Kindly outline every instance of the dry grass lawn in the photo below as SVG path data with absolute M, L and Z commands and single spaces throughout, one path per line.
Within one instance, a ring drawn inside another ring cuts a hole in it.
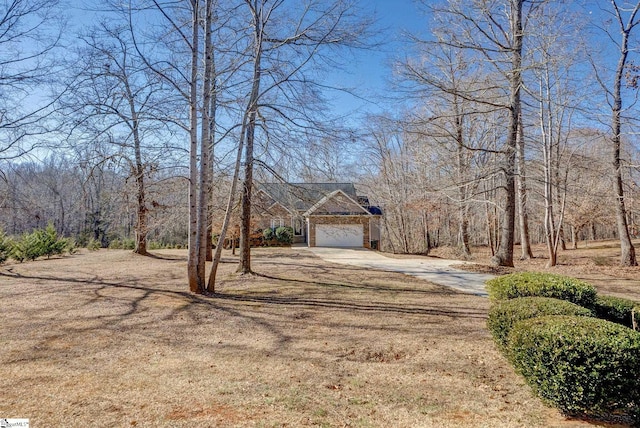
M 186 254 L 182 251 L 156 251 L 156 257 L 139 257 L 127 251 L 107 250 L 21 264 L 6 264 L 0 267 L 0 383 L 0 417 L 29 418 L 33 427 L 228 427 L 240 426 L 415 427 L 562 427 L 597 426 L 585 421 L 570 421 L 538 401 L 495 348 L 485 327 L 488 299 L 458 293 L 408 276 L 327 264 L 303 249 L 259 249 L 254 252 L 255 277 L 236 277 L 233 257 L 227 254 L 220 275 L 223 281 L 215 298 L 189 294 L 186 282 Z

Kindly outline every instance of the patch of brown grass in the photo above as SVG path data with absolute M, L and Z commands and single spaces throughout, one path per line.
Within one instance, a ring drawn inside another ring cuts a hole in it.
M 255 276 L 235 276 L 233 258 L 228 254 L 220 270 L 221 283 L 216 297 L 197 296 L 187 292 L 185 251 L 159 250 L 154 257 L 140 257 L 126 251 L 107 250 L 24 264 L 12 264 L 0 267 L 0 298 L 4 305 L 0 317 L 0 376 L 3 388 L 0 398 L 0 417 L 29 417 L 33 427 L 139 426 L 150 427 L 274 426 L 471 427 L 554 427 L 589 426 L 583 422 L 565 420 L 557 411 L 544 407 L 496 350 L 485 327 L 488 299 L 459 293 L 404 275 L 328 264 L 302 249 L 257 249 L 254 253 Z

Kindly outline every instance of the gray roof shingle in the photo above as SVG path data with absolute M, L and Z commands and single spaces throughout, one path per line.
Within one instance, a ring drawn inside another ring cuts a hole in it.
M 337 190 L 340 190 L 353 199 L 358 201 L 355 186 L 351 183 L 256 183 L 256 190 L 262 190 L 279 203 L 288 208 L 294 207 L 298 211 L 305 212 L 321 199 L 327 195 Z

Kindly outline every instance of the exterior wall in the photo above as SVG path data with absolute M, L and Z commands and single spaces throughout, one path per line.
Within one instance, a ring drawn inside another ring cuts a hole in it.
M 288 226 L 293 228 L 294 224 L 293 225 L 294 218 L 289 211 L 280 205 L 277 204 L 267 210 L 258 209 L 253 212 L 252 219 L 254 229 L 263 229 L 270 228 L 273 219 L 282 219 L 284 226 Z M 302 228 L 303 235 L 294 235 L 293 240 L 294 243 L 306 243 L 306 228 Z
M 337 215 L 335 216 L 308 216 L 308 224 L 309 236 L 308 243 L 309 247 L 316 247 L 316 225 L 319 224 L 363 224 L 363 247 L 370 248 L 370 224 L 371 216 L 364 215 L 356 216 Z
M 380 250 L 381 228 L 381 216 L 375 215 L 371 217 L 370 226 L 370 241 L 372 248 L 379 251 Z
M 380 216 L 375 216 L 371 218 L 370 226 L 371 224 L 371 235 L 370 237 L 372 241 L 376 240 L 379 241 L 380 239 L 380 226 L 381 228 L 380 220 Z
M 254 224 L 254 229 L 261 229 L 270 228 L 272 219 L 281 218 L 286 226 L 291 226 L 292 222 L 292 217 L 289 211 L 288 211 L 283 207 L 277 204 L 267 210 L 255 210 L 252 216 L 252 220 Z

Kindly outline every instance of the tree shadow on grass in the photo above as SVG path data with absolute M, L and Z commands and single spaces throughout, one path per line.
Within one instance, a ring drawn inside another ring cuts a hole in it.
M 141 256 L 159 260 L 178 261 L 186 261 L 188 256 L 184 255 L 160 254 L 149 252 L 147 252 L 147 254 Z M 134 254 L 139 255 L 139 254 L 134 253 Z
M 325 288 L 346 289 L 356 289 L 377 292 L 408 293 L 413 294 L 438 295 L 448 295 L 461 294 L 442 286 L 434 285 L 434 288 L 430 289 L 425 289 L 401 287 L 391 287 L 362 283 L 355 284 L 351 283 L 324 282 L 311 279 L 307 280 L 301 279 L 295 279 L 260 273 L 255 274 L 260 277 L 277 281 L 293 282 L 301 284 L 321 287 Z
M 434 309 L 424 305 L 391 304 L 380 299 L 376 300 L 369 298 L 366 304 L 347 299 L 331 298 L 327 297 L 319 298 L 307 298 L 312 290 L 303 290 L 304 295 L 282 296 L 274 296 L 272 292 L 230 293 L 195 294 L 186 290 L 182 291 L 168 288 L 158 288 L 141 284 L 135 279 L 125 282 L 121 281 L 117 282 L 108 281 L 97 276 L 87 279 L 38 275 L 28 275 L 0 272 L 0 276 L 24 280 L 50 282 L 65 282 L 90 286 L 98 286 L 102 290 L 107 288 L 132 290 L 141 291 L 143 295 L 131 302 L 131 310 L 121 316 L 136 314 L 140 302 L 154 295 L 162 295 L 182 298 L 191 303 L 208 305 L 216 309 L 225 309 L 219 302 L 259 303 L 271 305 L 304 308 L 317 307 L 369 312 L 374 311 L 385 313 L 435 315 L 457 318 L 475 318 L 486 319 L 486 312 L 475 309 L 459 307 L 452 307 L 446 310 L 441 308 Z M 310 280 L 288 279 L 266 274 L 257 274 L 257 276 L 274 281 L 283 282 L 301 283 L 311 287 L 317 287 L 325 294 L 327 287 L 338 289 L 357 289 L 369 291 L 376 293 L 418 293 L 422 295 L 443 295 L 456 294 L 441 290 L 418 290 L 410 288 L 402 288 L 375 286 L 358 284 L 334 283 Z

